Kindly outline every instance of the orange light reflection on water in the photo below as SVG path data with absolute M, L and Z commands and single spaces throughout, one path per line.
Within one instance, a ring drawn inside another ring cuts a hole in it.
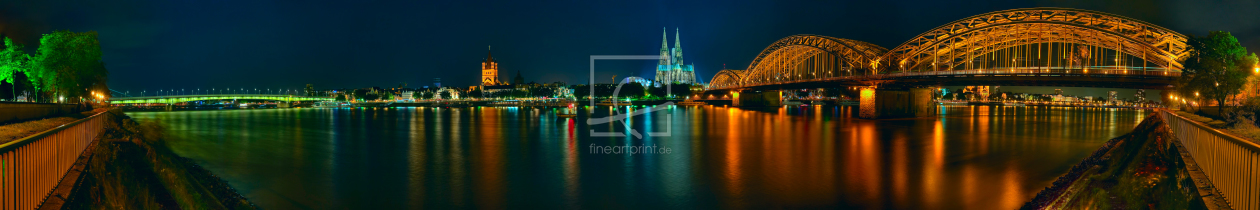
M 505 185 L 505 169 L 506 165 L 503 147 L 503 136 L 499 131 L 503 129 L 499 120 L 503 118 L 499 115 L 502 110 L 496 107 L 480 109 L 472 119 L 481 127 L 475 128 L 478 132 L 472 135 L 480 135 L 475 143 L 479 145 L 471 148 L 477 149 L 474 155 L 473 166 L 481 166 L 475 170 L 477 180 L 474 184 L 477 189 L 475 196 L 476 206 L 494 209 L 504 208 Z M 512 115 L 519 115 L 523 113 L 513 109 Z M 453 113 L 458 115 L 461 108 L 457 108 Z M 452 118 L 459 119 L 457 116 Z M 509 118 L 516 118 L 515 116 Z
M 726 176 L 724 181 L 728 194 L 728 198 L 743 198 L 745 194 L 743 161 L 741 143 L 743 139 L 741 137 L 742 132 L 730 132 L 730 134 L 725 142 L 724 152 L 723 150 L 725 167 L 722 173 Z M 744 129 L 742 123 L 744 121 L 743 114 L 740 110 L 733 108 L 727 108 L 727 120 L 728 126 L 727 130 L 740 130 Z M 726 204 L 733 208 L 743 207 L 741 203 L 732 202 Z

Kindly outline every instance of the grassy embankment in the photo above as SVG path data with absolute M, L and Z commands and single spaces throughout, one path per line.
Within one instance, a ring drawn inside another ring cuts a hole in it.
M 84 174 L 75 191 L 69 198 L 65 208 L 76 209 L 257 209 L 253 205 L 228 186 L 226 182 L 213 175 L 188 159 L 178 156 L 169 149 L 163 141 L 165 129 L 155 122 L 150 122 L 141 124 L 133 121 L 120 111 L 115 110 L 110 113 L 113 117 L 103 133 Z
M 1175 147 L 1170 144 L 1173 139 L 1164 122 L 1154 115 L 1149 116 L 1130 133 L 1111 140 L 1104 146 L 1073 168 L 1050 187 L 1038 194 L 1036 198 L 1026 204 L 1022 209 L 1206 209 L 1200 198 L 1180 156 Z
M 1207 117 L 1183 111 L 1176 111 L 1177 114 L 1191 120 L 1198 121 L 1217 129 L 1222 129 L 1238 137 L 1242 137 L 1250 140 L 1254 142 L 1260 142 L 1260 127 L 1258 127 L 1252 123 L 1231 123 L 1218 119 L 1210 117 Z M 1200 111 L 1199 113 L 1204 113 Z
M 53 117 L 44 119 L 26 121 L 2 125 L 0 125 L 0 144 L 20 139 L 34 134 L 52 129 L 56 127 L 82 119 L 104 110 L 104 108 L 90 111 Z

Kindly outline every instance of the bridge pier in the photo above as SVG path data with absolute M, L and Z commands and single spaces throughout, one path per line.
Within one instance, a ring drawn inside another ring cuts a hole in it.
M 932 89 L 926 88 L 911 88 L 902 90 L 886 89 L 878 89 L 872 86 L 860 88 L 859 105 L 859 117 L 867 119 L 890 118 L 919 117 L 925 117 L 937 114 L 937 110 L 932 98 Z
M 741 91 L 732 93 L 732 104 L 735 106 L 781 106 L 782 95 L 781 91 Z

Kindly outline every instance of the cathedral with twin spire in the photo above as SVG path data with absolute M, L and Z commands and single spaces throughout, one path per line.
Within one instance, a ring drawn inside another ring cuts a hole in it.
M 668 41 L 666 29 L 663 29 L 661 50 L 660 51 L 660 59 L 657 68 L 654 82 L 658 84 L 670 84 L 675 83 L 692 84 L 697 82 L 693 69 L 693 65 L 688 64 L 684 64 L 683 56 L 678 29 L 676 29 L 674 48 L 667 48 Z

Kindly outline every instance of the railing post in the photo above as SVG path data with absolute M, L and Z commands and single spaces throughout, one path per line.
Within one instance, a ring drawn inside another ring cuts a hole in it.
M 1192 158 L 1196 162 L 1208 180 L 1220 193 L 1221 198 L 1232 208 L 1241 209 L 1255 209 L 1260 206 L 1260 180 L 1255 179 L 1260 176 L 1260 146 L 1254 142 L 1209 127 L 1199 122 L 1192 121 L 1165 110 L 1160 110 L 1161 114 L 1175 137 L 1175 141 L 1180 141 Z
M 109 114 L 105 111 L 80 120 L 63 125 L 59 127 L 0 145 L 0 209 L 33 209 L 41 205 L 45 201 L 86 147 L 103 128 L 101 122 Z

